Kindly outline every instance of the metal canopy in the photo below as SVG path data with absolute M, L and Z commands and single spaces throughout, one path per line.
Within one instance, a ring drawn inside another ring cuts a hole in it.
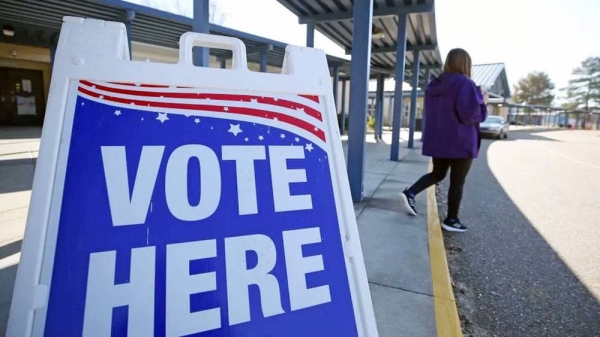
M 392 75 L 396 64 L 396 40 L 399 14 L 408 14 L 407 32 L 406 75 L 411 75 L 414 56 L 414 51 L 420 52 L 420 73 L 424 74 L 427 68 L 431 69 L 431 74 L 439 74 L 442 63 L 437 41 L 434 6 L 434 0 L 373 0 L 373 36 L 371 50 L 371 66 L 381 69 L 387 69 Z M 297 16 L 300 23 L 314 24 L 316 29 L 350 53 L 352 46 L 353 27 L 352 22 L 353 4 L 352 0 L 276 0 Z
M 90 18 L 111 21 L 124 21 L 126 10 L 133 10 L 136 14 L 131 23 L 131 37 L 133 41 L 177 49 L 180 36 L 186 32 L 192 31 L 193 19 L 186 17 L 119 0 L 2 0 L 0 15 L 0 25 L 12 25 L 15 31 L 15 36 L 11 37 L 0 35 L 0 42 L 13 43 L 49 48 L 56 45 L 64 16 L 72 16 Z M 210 23 L 210 33 L 214 34 L 239 38 L 246 44 L 249 62 L 260 63 L 260 50 L 267 50 L 267 64 L 276 67 L 282 66 L 285 53 L 286 43 L 265 38 Z M 338 66 L 341 76 L 348 76 L 350 71 L 350 61 L 339 57 L 327 55 L 330 66 Z M 231 51 L 211 49 L 210 54 L 219 58 L 231 58 Z M 387 73 L 387 69 L 380 69 L 375 68 L 374 73 Z

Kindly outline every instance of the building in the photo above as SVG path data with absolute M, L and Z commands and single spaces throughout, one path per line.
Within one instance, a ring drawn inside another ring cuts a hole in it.
M 194 31 L 194 20 L 190 18 L 118 0 L 28 0 L 3 0 L 0 12 L 0 25 L 2 29 L 0 36 L 0 125 L 42 125 L 44 118 L 46 101 L 48 96 L 52 69 L 52 62 L 64 16 L 71 16 L 123 22 L 128 30 L 132 60 L 139 61 L 174 63 L 178 62 L 178 46 L 179 38 L 184 32 Z M 209 24 L 209 32 L 216 35 L 229 36 L 241 39 L 246 44 L 249 70 L 271 72 L 280 72 L 285 54 L 286 43 L 280 42 L 213 24 Z M 209 66 L 214 67 L 227 68 L 231 67 L 231 51 L 210 48 Z M 326 55 L 333 77 L 348 76 L 351 61 L 338 57 Z M 374 68 L 371 74 L 377 74 L 380 70 Z
M 489 94 L 488 109 L 488 113 L 491 115 L 498 115 L 503 117 L 506 119 L 508 116 L 508 109 L 507 104 L 511 96 L 511 93 L 504 63 L 493 63 L 489 64 L 484 64 L 474 65 L 472 68 L 472 78 L 477 85 L 482 87 Z

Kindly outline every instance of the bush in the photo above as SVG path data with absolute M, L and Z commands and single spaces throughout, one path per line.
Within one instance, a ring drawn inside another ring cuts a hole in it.
M 367 116 L 367 127 L 373 129 L 375 128 L 376 122 L 376 118 L 371 116 Z M 347 114 L 345 116 L 345 128 L 346 132 L 348 131 L 349 127 L 349 118 Z M 337 114 L 338 123 L 338 127 L 340 128 L 341 131 L 341 114 Z
M 367 124 L 369 128 L 373 128 L 373 129 L 375 128 L 375 124 L 376 120 L 375 118 L 371 116 L 367 116 Z

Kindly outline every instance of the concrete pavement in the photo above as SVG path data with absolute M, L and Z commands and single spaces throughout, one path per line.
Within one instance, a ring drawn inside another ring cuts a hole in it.
M 417 196 L 417 207 L 420 217 L 409 217 L 399 211 L 398 193 L 428 170 L 429 160 L 421 156 L 419 149 L 411 150 L 406 148 L 407 131 L 402 130 L 401 162 L 389 162 L 390 133 L 385 131 L 383 142 L 375 142 L 372 134 L 367 135 L 364 192 L 365 200 L 355 205 L 355 209 L 374 307 L 380 336 L 384 337 L 411 336 L 451 336 L 445 331 L 436 332 L 440 325 L 444 328 L 443 319 L 436 320 L 436 314 L 440 316 L 439 299 L 450 309 L 450 315 L 441 315 L 451 317 L 454 304 L 451 292 L 434 291 L 434 283 L 450 289 L 445 268 L 445 257 L 434 252 L 432 258 L 438 261 L 434 275 L 440 275 L 437 280 L 432 280 L 430 256 L 431 234 L 427 225 L 427 193 Z M 0 336 L 4 335 L 6 326 L 24 227 L 35 163 L 39 146 L 39 129 L 4 129 L 0 130 L 0 282 L 3 286 L 0 291 Z M 437 234 L 433 237 L 436 247 L 443 246 L 441 235 Z M 343 142 L 346 151 L 345 136 Z
M 35 164 L 39 147 L 40 128 L 0 128 L 0 286 L 0 336 L 4 336 L 10 306 L 10 302 L 20 254 L 22 240 L 31 192 L 31 186 L 33 178 Z
M 389 161 L 389 144 L 391 139 L 389 134 L 384 134 L 384 142 L 374 144 L 372 134 L 367 134 L 364 201 L 355 205 L 360 237 L 380 336 L 436 336 L 436 325 L 432 283 L 428 250 L 426 194 L 417 195 L 417 210 L 420 217 L 411 217 L 400 212 L 397 197 L 402 188 L 410 184 L 428 170 L 428 161 L 419 154 L 420 150 L 409 150 L 402 146 L 401 151 L 402 163 Z

